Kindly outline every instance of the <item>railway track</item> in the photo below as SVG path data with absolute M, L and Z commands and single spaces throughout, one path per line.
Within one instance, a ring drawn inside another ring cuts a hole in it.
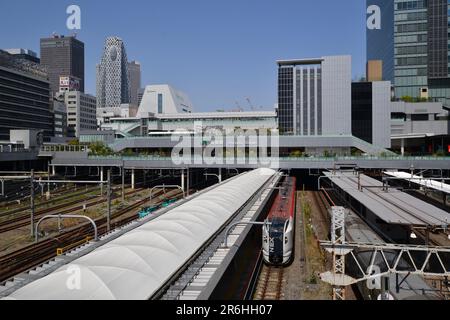
M 315 203 L 316 207 L 319 208 L 320 214 L 320 222 L 326 230 L 330 230 L 330 223 L 329 210 L 333 205 L 334 207 L 334 203 L 325 190 L 320 190 L 322 191 L 315 192 L 311 192 L 312 194 L 312 199 Z
M 282 293 L 285 281 L 284 277 L 284 273 L 285 269 L 281 267 L 281 268 L 270 266 L 263 264 L 255 291 L 254 296 L 254 300 L 258 301 L 271 300 L 280 300 L 284 297 Z
M 88 223 L 83 224 L 70 229 L 57 236 L 43 240 L 35 244 L 32 244 L 22 249 L 0 257 L 0 282 L 5 281 L 16 275 L 31 269 L 43 263 L 52 259 L 56 256 L 56 250 L 84 240 L 89 235 L 94 231 L 92 225 Z M 111 219 L 111 230 L 127 224 L 137 219 L 137 215 L 125 216 L 136 211 L 146 204 L 149 200 L 146 198 L 113 213 Z M 99 237 L 108 232 L 107 220 L 106 216 L 95 220 L 98 230 Z M 174 191 L 170 193 L 172 199 L 179 199 L 183 195 L 178 191 Z M 152 203 L 156 205 L 161 204 L 164 200 L 155 199 Z M 154 197 L 158 197 L 162 195 L 163 191 L 159 191 Z
M 96 190 L 100 191 L 99 187 L 92 187 L 88 188 L 84 187 L 80 187 L 76 188 L 73 188 L 61 190 L 57 193 L 55 192 L 51 192 L 52 198 L 48 201 L 40 196 L 37 196 L 36 199 L 43 199 L 35 204 L 35 209 L 46 205 L 50 203 L 55 203 L 63 201 L 80 196 L 84 194 L 92 193 Z M 6 211 L 0 213 L 0 217 L 10 216 L 16 213 L 20 213 L 24 211 L 30 210 L 29 200 L 24 200 L 28 205 L 19 207 Z M 7 206 L 4 204 L 3 208 Z
M 35 215 L 34 221 L 38 222 L 44 215 L 54 213 L 59 214 L 63 214 L 72 213 L 83 209 L 83 205 L 84 204 L 89 208 L 103 203 L 107 201 L 107 199 L 101 198 L 100 200 L 98 196 L 91 196 L 86 199 L 82 200 L 77 200 L 66 203 L 50 208 L 42 210 L 36 212 Z M 3 233 L 25 227 L 30 225 L 30 214 L 28 213 L 15 218 L 9 219 L 6 221 L 0 223 L 0 234 Z M 139 192 L 144 189 L 137 189 L 132 191 L 125 193 L 125 196 L 129 196 Z M 116 199 L 120 196 L 113 196 L 112 200 Z
M 49 204 L 50 203 L 56 203 L 78 197 L 82 195 L 91 193 L 98 190 L 98 195 L 95 196 L 100 196 L 100 187 L 96 186 L 92 187 L 83 186 L 79 186 L 65 189 L 63 190 L 59 189 L 59 193 L 53 192 L 51 194 L 52 198 L 48 201 L 45 199 L 35 203 L 35 209 Z M 27 205 L 12 209 L 13 210 L 5 211 L 0 213 L 0 217 L 10 216 L 16 213 L 20 213 L 30 210 L 29 200 L 25 199 Z M 113 192 L 119 191 L 121 190 L 121 186 L 117 187 L 112 187 Z M 42 199 L 42 196 L 36 196 L 36 199 Z M 125 188 L 129 188 L 131 185 L 125 185 Z M 77 201 L 85 201 L 85 199 L 79 200 Z

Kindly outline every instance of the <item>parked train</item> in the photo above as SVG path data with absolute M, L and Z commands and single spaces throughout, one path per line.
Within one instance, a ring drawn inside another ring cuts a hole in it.
M 268 265 L 283 266 L 288 264 L 293 260 L 295 224 L 296 196 L 296 178 L 292 177 L 286 177 L 282 184 L 271 208 L 267 220 L 268 224 L 263 227 L 263 259 Z
M 177 201 L 177 199 L 170 199 L 160 204 L 154 205 L 153 206 L 143 207 L 138 213 L 139 220 L 140 219 L 144 218 L 147 216 L 162 208 L 166 208 Z

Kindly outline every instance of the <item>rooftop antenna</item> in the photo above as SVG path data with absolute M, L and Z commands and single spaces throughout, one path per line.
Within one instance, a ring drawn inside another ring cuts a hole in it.
M 240 102 L 236 101 L 236 106 L 237 106 L 239 111 L 242 112 L 243 110 L 243 109 L 239 103 Z

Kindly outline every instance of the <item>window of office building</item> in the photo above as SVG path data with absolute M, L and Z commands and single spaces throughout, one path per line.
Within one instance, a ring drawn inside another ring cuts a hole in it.
M 372 87 L 372 83 L 352 83 L 352 131 L 353 135 L 369 143 L 373 143 L 373 124 L 372 118 L 373 118 Z

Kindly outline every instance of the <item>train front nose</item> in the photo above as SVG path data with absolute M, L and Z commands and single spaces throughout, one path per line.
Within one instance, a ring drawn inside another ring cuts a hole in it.
M 269 259 L 270 257 L 270 262 L 275 265 L 279 265 L 283 263 L 283 238 L 282 233 L 274 233 L 273 236 L 273 245 L 271 249 Z
M 270 262 L 275 265 L 279 265 L 283 263 L 283 259 L 282 256 L 274 255 L 270 257 Z

